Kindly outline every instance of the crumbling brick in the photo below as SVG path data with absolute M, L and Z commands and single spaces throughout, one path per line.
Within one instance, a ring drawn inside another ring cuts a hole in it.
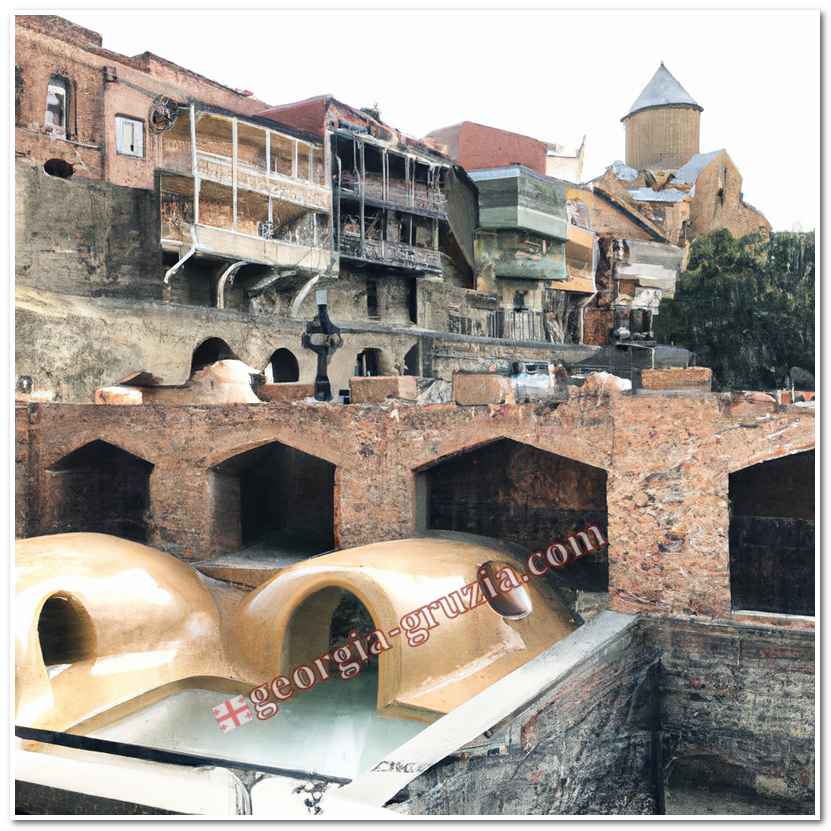
M 375 376 L 373 377 L 354 377 L 350 378 L 351 402 L 357 404 L 380 403 L 389 398 L 397 398 L 406 400 L 415 401 L 418 395 L 416 376 Z
M 465 406 L 512 403 L 514 399 L 510 378 L 492 373 L 466 373 L 458 372 L 453 374 L 453 388 L 454 400 L 458 405 Z
M 641 383 L 643 388 L 649 390 L 695 389 L 710 390 L 712 379 L 712 369 L 705 367 L 688 367 L 686 368 L 647 369 L 641 371 Z

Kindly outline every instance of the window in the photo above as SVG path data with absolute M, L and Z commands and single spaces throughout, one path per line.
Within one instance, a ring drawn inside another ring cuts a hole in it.
M 144 125 L 143 121 L 121 116 L 116 116 L 116 150 L 120 154 L 144 158 Z
M 68 102 L 67 81 L 59 76 L 52 76 L 48 84 L 46 113 L 45 120 L 46 126 L 51 128 L 53 133 L 62 136 L 66 136 Z
M 378 289 L 376 281 L 368 280 L 367 283 L 367 313 L 369 318 L 375 319 L 380 318 L 378 302 Z

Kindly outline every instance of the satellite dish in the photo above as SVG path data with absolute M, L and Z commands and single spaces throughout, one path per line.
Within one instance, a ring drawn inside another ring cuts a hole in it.
M 170 130 L 174 125 L 178 115 L 178 104 L 165 96 L 157 96 L 150 105 L 148 116 L 148 122 L 150 131 L 157 134 Z

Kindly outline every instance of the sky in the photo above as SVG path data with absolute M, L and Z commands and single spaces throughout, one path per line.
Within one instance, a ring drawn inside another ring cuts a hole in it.
M 234 88 L 247 89 L 271 105 L 328 93 L 358 108 L 378 102 L 383 120 L 417 138 L 439 127 L 470 120 L 529 135 L 542 140 L 576 146 L 587 135 L 585 181 L 600 174 L 613 161 L 624 157 L 624 128 L 620 121 L 662 61 L 702 107 L 701 151 L 725 148 L 743 176 L 744 199 L 764 212 L 776 230 L 812 229 L 819 220 L 820 105 L 819 16 L 817 12 L 600 12 L 397 11 L 237 12 L 159 13 L 61 12 L 68 19 L 102 34 L 105 48 L 129 55 L 149 51 Z

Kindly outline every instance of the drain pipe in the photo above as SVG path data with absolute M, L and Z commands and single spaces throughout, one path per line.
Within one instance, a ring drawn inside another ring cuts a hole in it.
M 222 274 L 217 283 L 217 292 L 216 309 L 225 309 L 224 294 L 226 282 L 233 284 L 235 275 L 241 267 L 248 264 L 248 261 L 238 261 L 231 264 Z
M 198 244 L 194 228 L 191 225 L 192 246 L 171 268 L 167 270 L 163 279 L 163 285 L 169 288 L 171 278 L 179 271 L 186 261 L 192 257 L 196 252 L 198 248 Z

